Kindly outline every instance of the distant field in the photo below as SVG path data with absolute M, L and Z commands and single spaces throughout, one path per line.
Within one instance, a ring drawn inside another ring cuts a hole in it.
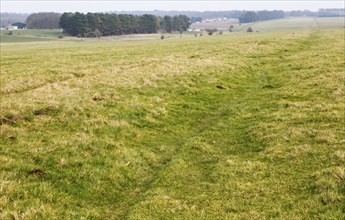
M 7 43 L 26 42 L 47 41 L 50 40 L 58 40 L 59 35 L 60 36 L 68 36 L 68 35 L 61 33 L 63 32 L 59 29 L 52 29 L 36 30 L 31 29 L 27 30 L 12 30 L 12 36 L 7 34 L 11 31 L 7 30 L 1 30 L 0 35 L 0 42 L 3 43 Z
M 162 41 L 157 34 L 154 39 L 128 42 L 103 39 L 1 44 L 0 169 L 0 219 L 236 219 L 345 219 L 345 127 L 344 29 L 296 31 L 292 34 L 276 32 L 251 34 L 245 33 L 181 38 L 177 35 Z
M 29 37 L 27 36 L 12 36 L 0 35 L 0 42 L 3 43 L 17 43 L 28 42 L 32 42 L 49 41 L 54 39 L 46 38 Z
M 235 28 L 235 31 L 239 31 L 244 32 L 246 31 L 248 27 L 252 27 L 254 31 L 269 32 L 280 31 L 303 30 L 315 30 L 319 29 L 338 28 L 345 28 L 345 17 L 322 17 L 318 18 L 306 17 L 300 17 L 296 18 L 294 17 L 292 18 L 288 18 L 273 20 L 259 22 L 246 24 L 242 24 L 241 26 Z
M 205 29 L 209 29 L 216 28 L 219 30 L 229 30 L 230 25 L 238 26 L 239 22 L 237 19 L 232 19 L 234 20 L 218 21 L 212 21 L 208 22 L 194 23 L 191 25 L 191 29 L 198 29 L 200 30 Z

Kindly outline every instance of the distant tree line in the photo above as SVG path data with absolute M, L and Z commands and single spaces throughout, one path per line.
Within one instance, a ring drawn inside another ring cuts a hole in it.
M 191 23 L 200 22 L 202 22 L 202 17 L 191 17 L 190 20 L 191 18 Z
M 8 13 L 4 12 L 3 14 L 1 11 L 0 16 L 0 25 L 1 27 L 5 27 L 10 24 L 12 24 L 16 22 L 20 22 L 24 23 L 29 15 L 30 14 L 13 13 Z
M 77 12 L 75 13 L 63 13 L 60 19 L 60 25 L 64 32 L 73 36 L 86 37 L 99 37 L 100 35 L 107 36 L 113 35 L 149 33 L 156 33 L 161 30 L 165 32 L 180 31 L 184 31 L 188 29 L 189 25 L 189 17 L 182 15 L 172 17 L 170 16 L 165 16 L 162 18 L 152 15 L 147 14 L 139 16 L 138 15 L 120 14 L 92 13 L 88 13 L 86 14 Z
M 288 17 L 305 17 L 303 16 L 312 17 L 317 16 L 317 12 L 315 12 L 308 10 L 293 10 L 291 11 L 285 12 L 285 16 Z
M 204 12 L 196 11 L 182 11 L 174 10 L 170 11 L 160 10 L 154 10 L 150 11 L 112 11 L 112 13 L 121 14 L 130 14 L 139 15 L 150 14 L 161 17 L 167 16 L 171 16 L 171 17 L 180 15 L 181 14 L 185 15 L 191 18 L 192 23 L 196 22 L 194 20 L 192 21 L 193 17 L 196 18 L 201 18 L 202 20 L 206 19 L 219 18 L 237 18 L 241 15 L 242 11 L 238 10 L 224 11 L 202 11 Z
M 26 25 L 28 29 L 55 29 L 60 27 L 59 24 L 60 19 L 61 15 L 60 13 L 34 13 L 30 15 L 29 15 L 26 20 Z
M 190 18 L 184 15 L 180 15 L 176 16 L 164 16 L 163 18 L 157 17 L 161 20 L 160 24 L 160 28 L 163 32 L 167 32 L 170 33 L 174 31 L 178 31 L 180 32 L 185 31 L 189 28 L 190 24 Z
M 270 20 L 284 18 L 285 16 L 285 15 L 284 11 L 280 10 L 269 11 L 265 10 L 263 11 L 256 11 L 258 12 L 252 11 L 245 11 L 240 15 L 239 20 L 242 23 L 248 23 L 258 21 Z
M 332 8 L 334 9 L 319 9 L 318 14 L 319 17 L 341 17 L 345 16 L 345 11 L 344 7 L 343 9 Z

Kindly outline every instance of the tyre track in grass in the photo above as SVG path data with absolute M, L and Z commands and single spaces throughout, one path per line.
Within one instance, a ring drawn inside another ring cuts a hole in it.
M 313 33 L 306 39 L 299 40 L 299 44 L 294 48 L 290 48 L 287 53 L 285 48 L 280 49 L 273 53 L 267 54 L 264 58 L 271 57 L 274 63 L 269 68 L 263 69 L 258 73 L 249 68 L 242 73 L 247 76 L 242 80 L 243 84 L 237 88 L 222 90 L 213 89 L 213 94 L 211 87 L 205 90 L 206 94 L 199 95 L 208 97 L 208 109 L 197 115 L 185 116 L 195 118 L 195 123 L 191 125 L 188 133 L 179 138 L 181 145 L 177 146 L 175 152 L 169 158 L 167 163 L 159 169 L 145 185 L 141 192 L 137 197 L 133 198 L 125 203 L 127 207 L 124 213 L 120 215 L 119 219 L 126 219 L 130 218 L 131 213 L 139 204 L 147 199 L 149 192 L 158 187 L 160 183 L 164 182 L 164 174 L 168 169 L 173 169 L 175 161 L 182 157 L 185 152 L 192 152 L 189 145 L 195 138 L 203 137 L 206 132 L 217 127 L 219 122 L 230 121 L 228 126 L 231 130 L 226 138 L 230 147 L 226 149 L 214 146 L 215 155 L 209 155 L 211 163 L 209 168 L 212 170 L 212 160 L 217 161 L 219 157 L 216 155 L 227 155 L 231 156 L 238 155 L 253 155 L 259 153 L 267 144 L 262 141 L 253 139 L 251 135 L 252 130 L 255 126 L 257 120 L 260 120 L 260 116 L 254 120 L 242 116 L 242 112 L 236 110 L 246 108 L 246 103 L 255 101 L 256 99 L 260 99 L 261 92 L 265 86 L 275 80 L 274 74 L 281 61 L 275 58 L 285 52 L 288 56 L 297 53 L 302 49 L 309 46 L 317 42 L 317 33 Z M 246 112 L 251 112 L 255 106 L 251 106 Z M 183 100 L 187 103 L 194 100 Z M 201 85 L 206 88 L 211 85 Z M 269 111 L 275 111 L 274 108 Z M 207 173 L 212 172 L 204 170 Z M 267 78 L 269 76 L 274 78 Z M 240 93 L 235 91 L 237 89 Z M 212 93 L 210 96 L 208 92 Z

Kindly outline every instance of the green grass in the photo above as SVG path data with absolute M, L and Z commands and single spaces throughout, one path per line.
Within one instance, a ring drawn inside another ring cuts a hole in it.
M 61 29 L 28 29 L 24 30 L 12 30 L 13 34 L 14 35 L 18 35 L 19 32 L 20 34 L 21 35 L 35 37 L 47 37 L 58 38 L 58 36 L 66 36 L 66 34 L 62 33 Z M 2 34 L 10 32 L 7 30 L 2 30 L 1 33 Z
M 273 20 L 259 22 L 244 24 L 234 30 L 237 31 L 246 32 L 248 27 L 253 27 L 254 31 L 267 32 L 288 31 L 301 30 L 315 30 L 320 29 L 345 28 L 345 21 L 344 17 L 319 17 L 315 18 L 311 17 L 292 17 L 288 18 Z
M 33 42 L 53 40 L 58 40 L 59 35 L 60 36 L 69 36 L 63 33 L 62 33 L 60 29 L 41 29 L 43 30 L 35 29 L 30 29 L 26 30 L 12 30 L 12 36 L 7 34 L 11 31 L 7 30 L 1 30 L 0 35 L 0 42 L 3 43 Z
M 128 42 L 95 41 L 91 42 L 44 42 L 37 44 L 1 44 L 1 85 L 0 186 L 0 215 L 6 219 L 242 219 L 344 219 L 345 172 L 344 83 L 344 29 L 297 31 L 293 34 L 279 33 L 262 33 L 206 36 L 195 38 L 173 38 L 165 40 Z
M 49 41 L 53 39 L 45 38 L 28 37 L 26 36 L 14 36 L 4 35 L 0 35 L 0 42 L 3 43 L 15 43 L 30 42 L 34 42 Z

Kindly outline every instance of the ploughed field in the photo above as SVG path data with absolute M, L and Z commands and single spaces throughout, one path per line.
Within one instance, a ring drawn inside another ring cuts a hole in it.
M 0 181 L 0 216 L 5 219 L 243 219 L 344 219 L 345 170 L 344 29 L 329 29 L 278 33 L 259 33 L 209 36 L 133 42 L 111 41 L 70 41 L 10 44 L 1 44 Z

